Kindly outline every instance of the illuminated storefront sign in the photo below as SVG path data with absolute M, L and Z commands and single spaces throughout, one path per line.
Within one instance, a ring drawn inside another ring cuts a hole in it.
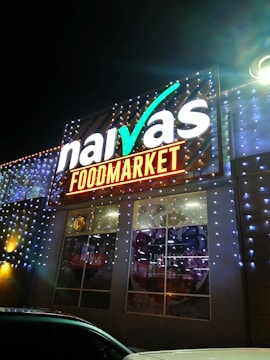
M 57 172 L 61 172 L 66 168 L 69 152 L 71 152 L 71 159 L 69 163 L 69 170 L 78 166 L 78 162 L 82 166 L 87 166 L 93 163 L 97 163 L 111 159 L 115 154 L 116 143 L 117 139 L 117 134 L 119 134 L 122 141 L 122 155 L 125 156 L 130 154 L 135 144 L 145 125 L 149 126 L 142 138 L 143 146 L 149 149 L 155 148 L 164 144 L 169 144 L 174 142 L 174 126 L 175 120 L 173 114 L 167 110 L 159 111 L 149 118 L 152 112 L 161 101 L 161 100 L 181 85 L 177 82 L 158 96 L 142 115 L 131 132 L 125 124 L 118 129 L 114 128 L 110 129 L 107 133 L 106 143 L 101 133 L 94 133 L 87 137 L 81 150 L 81 142 L 78 140 L 64 145 L 61 151 Z M 176 129 L 177 136 L 184 139 L 189 139 L 197 137 L 205 132 L 209 127 L 210 123 L 210 119 L 208 115 L 197 110 L 200 109 L 207 110 L 208 106 L 206 101 L 202 99 L 197 99 L 186 104 L 178 111 L 178 122 L 185 124 L 192 125 L 192 128 L 184 129 Z M 105 149 L 103 154 L 104 142 L 105 144 Z
M 105 162 L 95 165 L 74 170 L 71 171 L 71 178 L 68 195 L 94 190 L 133 182 L 156 178 L 166 175 L 169 176 L 185 172 L 185 170 L 181 167 L 178 154 L 181 147 L 181 145 L 186 142 L 182 141 L 172 145 L 142 152 L 138 154 L 131 155 L 114 160 Z
M 212 176 L 220 172 L 222 164 L 220 160 L 221 149 L 217 94 L 219 90 L 216 74 L 209 71 L 201 74 L 197 73 L 190 78 L 186 78 L 166 86 L 161 90 L 139 96 L 126 102 L 92 115 L 73 123 L 67 124 L 57 167 L 55 181 L 63 190 L 62 195 L 69 198 L 73 195 L 106 188 L 110 191 L 136 191 L 143 181 L 146 188 L 154 184 L 155 188 L 161 181 L 163 186 L 171 181 L 178 182 L 186 176 L 194 179 L 203 175 Z M 131 188 L 128 184 L 135 184 Z

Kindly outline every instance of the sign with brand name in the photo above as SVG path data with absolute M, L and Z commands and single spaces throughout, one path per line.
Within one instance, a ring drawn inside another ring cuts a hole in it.
M 71 171 L 71 179 L 69 187 L 69 194 L 73 194 L 104 188 L 130 183 L 161 177 L 165 175 L 170 176 L 186 172 L 181 166 L 181 161 L 179 161 L 179 151 L 184 141 L 169 146 L 165 146 L 160 148 L 145 151 L 138 154 L 131 155 L 124 157 L 78 169 Z
M 140 183 L 173 176 L 183 176 L 188 173 L 197 171 L 200 175 L 213 159 L 212 146 L 219 145 L 218 132 L 218 112 L 216 91 L 217 86 L 213 79 L 209 80 L 213 75 L 197 74 L 190 78 L 172 83 L 161 90 L 131 100 L 122 105 L 113 107 L 110 116 L 108 111 L 91 116 L 87 119 L 78 122 L 77 128 L 69 125 L 66 131 L 67 136 L 63 140 L 56 172 L 57 177 L 68 175 L 68 185 L 64 191 L 67 196 L 109 188 L 111 189 L 128 184 Z M 214 165 L 214 173 L 219 165 L 215 160 Z

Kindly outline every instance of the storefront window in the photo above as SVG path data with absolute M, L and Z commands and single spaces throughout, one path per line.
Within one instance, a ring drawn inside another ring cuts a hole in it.
M 198 192 L 157 198 L 140 200 L 135 203 L 130 263 L 129 286 L 127 301 L 127 311 L 170 316 L 210 319 L 209 301 L 209 278 L 207 224 L 207 205 L 206 192 Z
M 54 303 L 57 304 L 96 308 L 108 308 L 109 304 L 114 258 L 114 253 L 119 212 L 118 205 L 111 205 L 70 211 L 68 215 L 65 234 L 65 238 L 57 281 Z

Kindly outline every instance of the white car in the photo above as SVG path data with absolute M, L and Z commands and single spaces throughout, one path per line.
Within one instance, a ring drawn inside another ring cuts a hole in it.
M 123 360 L 230 360 L 270 360 L 270 348 L 246 347 L 248 348 L 217 348 L 195 349 L 171 350 L 147 351 L 134 353 L 126 356 Z

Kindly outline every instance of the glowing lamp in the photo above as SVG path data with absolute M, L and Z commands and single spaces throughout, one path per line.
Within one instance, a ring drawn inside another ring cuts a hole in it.
M 270 85 L 270 55 L 266 55 L 264 56 L 256 59 L 249 68 L 249 74 L 254 78 L 260 83 L 264 85 Z

